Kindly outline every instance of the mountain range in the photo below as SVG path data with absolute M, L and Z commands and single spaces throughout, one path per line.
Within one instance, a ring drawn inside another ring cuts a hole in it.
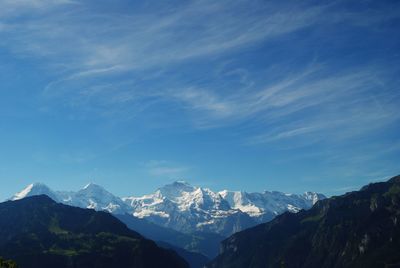
M 77 207 L 94 209 L 100 211 L 105 211 L 116 214 L 123 214 L 130 211 L 129 206 L 118 197 L 105 190 L 104 188 L 96 184 L 90 183 L 80 190 L 76 192 L 68 191 L 55 191 L 51 189 L 46 185 L 41 183 L 34 183 L 29 185 L 24 189 L 13 196 L 10 200 L 19 200 L 29 196 L 42 195 L 47 195 L 55 201 L 61 203 Z
M 207 188 L 195 187 L 183 181 L 177 181 L 157 189 L 154 193 L 138 197 L 133 196 L 121 198 L 114 195 L 107 191 L 101 186 L 91 183 L 87 185 L 82 189 L 76 192 L 66 191 L 55 191 L 43 184 L 39 183 L 32 184 L 13 196 L 10 200 L 18 200 L 25 197 L 44 194 L 56 201 L 65 204 L 85 208 L 91 208 L 99 211 L 104 210 L 114 214 L 129 214 L 161 226 L 173 229 L 180 232 L 189 233 L 197 232 L 214 233 L 226 237 L 236 232 L 270 220 L 286 211 L 295 212 L 312 207 L 317 201 L 326 198 L 322 194 L 307 192 L 301 195 L 265 191 L 261 193 L 253 193 L 230 191 L 226 190 L 219 192 L 215 192 Z
M 79 267 L 185 267 L 232 268 L 247 267 L 251 268 L 268 267 L 308 268 L 327 267 L 400 267 L 400 175 L 385 182 L 369 184 L 360 190 L 328 198 L 316 194 L 292 195 L 276 192 L 252 193 L 222 191 L 218 193 L 179 182 L 162 187 L 153 194 L 137 198 L 148 205 L 158 197 L 160 203 L 174 202 L 179 210 L 195 213 L 199 210 L 207 211 L 211 214 L 217 211 L 237 211 L 253 219 L 261 219 L 262 215 L 254 207 L 278 209 L 286 202 L 286 211 L 269 221 L 235 233 L 222 241 L 219 254 L 209 262 L 206 256 L 183 249 L 165 241 L 181 241 L 185 244 L 202 244 L 205 248 L 217 233 L 198 233 L 185 233 L 147 221 L 146 217 L 138 218 L 133 215 L 143 212 L 132 205 L 136 200 L 132 197 L 122 199 L 114 196 L 99 186 L 90 184 L 77 192 L 56 192 L 41 184 L 33 184 L 14 196 L 12 200 L 0 204 L 0 256 L 16 261 L 21 267 Z M 136 233 L 136 229 L 158 240 L 157 244 Z M 294 209 L 309 202 L 315 204 L 309 209 Z M 63 202 L 92 208 L 86 209 L 59 204 Z M 131 206 L 130 214 L 117 214 L 122 210 Z M 266 195 L 276 203 L 262 203 Z M 114 214 L 97 210 L 111 210 Z M 105 194 L 106 198 L 102 199 L 100 194 Z M 39 194 L 46 191 L 46 195 Z
M 271 221 L 237 233 L 222 242 L 220 255 L 211 262 L 207 267 L 216 268 L 236 268 L 247 267 L 251 268 L 272 267 L 302 268 L 339 267 L 400 267 L 400 175 L 385 182 L 375 183 L 365 186 L 360 190 L 318 201 L 310 210 L 304 210 L 297 213 L 284 213 Z
M 131 229 L 138 232 L 145 237 L 157 242 L 161 247 L 173 249 L 179 253 L 192 267 L 200 267 L 218 255 L 221 241 L 234 233 L 267 221 L 286 211 L 297 212 L 302 209 L 309 209 L 316 201 L 326 198 L 320 194 L 309 192 L 299 195 L 265 191 L 261 193 L 252 193 L 228 191 L 215 192 L 207 188 L 195 187 L 183 181 L 177 181 L 157 189 L 154 193 L 138 197 L 129 197 L 121 198 L 114 195 L 97 184 L 90 183 L 78 191 L 54 191 L 44 184 L 40 183 L 31 184 L 13 196 L 10 200 L 20 200 L 27 197 L 41 195 L 46 195 L 57 202 L 76 207 L 93 209 L 99 211 L 106 211 L 114 215 Z

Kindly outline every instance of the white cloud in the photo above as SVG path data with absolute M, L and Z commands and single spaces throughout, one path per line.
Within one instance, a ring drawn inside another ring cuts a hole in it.
M 312 6 L 305 4 L 292 6 L 269 3 L 253 4 L 246 1 L 191 1 L 172 8 L 166 4 L 157 9 L 144 9 L 139 12 L 115 15 L 99 11 L 85 2 L 62 0 L 8 0 L 1 2 L 5 10 L 13 10 L 5 18 L 15 16 L 27 9 L 39 10 L 41 15 L 34 15 L 25 19 L 0 21 L 0 44 L 19 56 L 39 58 L 58 78 L 48 84 L 44 91 L 45 101 L 68 103 L 71 107 L 97 111 L 109 115 L 125 113 L 127 118 L 161 101 L 177 103 L 190 115 L 196 127 L 202 128 L 223 126 L 255 120 L 265 129 L 250 139 L 250 143 L 266 143 L 336 130 L 333 136 L 344 137 L 369 131 L 397 119 L 397 108 L 387 100 L 392 96 L 377 96 L 377 100 L 365 99 L 362 95 L 385 83 L 386 68 L 375 66 L 330 71 L 328 67 L 316 61 L 300 72 L 289 68 L 280 80 L 252 80 L 244 66 L 238 76 L 245 74 L 247 88 L 239 85 L 232 89 L 218 88 L 195 81 L 180 81 L 170 78 L 167 85 L 149 86 L 140 79 L 155 74 L 149 81 L 158 81 L 157 73 L 175 73 L 179 64 L 190 62 L 194 65 L 204 57 L 211 59 L 229 54 L 238 50 L 270 42 L 311 26 L 348 22 L 359 25 L 359 15 L 335 12 L 328 5 Z M 317 115 L 312 113 L 298 121 L 296 115 L 316 107 L 320 110 Z M 377 24 L 386 18 L 379 14 L 371 13 L 371 23 Z M 391 12 L 390 18 L 398 17 L 397 12 Z M 368 26 L 368 21 L 363 20 L 362 27 Z
M 140 13 L 117 16 L 110 14 L 96 12 L 87 4 L 75 5 L 70 12 L 63 10 L 52 11 L 49 7 L 62 4 L 73 3 L 72 1 L 6 1 L 5 7 L 18 11 L 21 7 L 42 8 L 45 14 L 7 23 L 10 31 L 4 38 L 9 41 L 8 45 L 16 54 L 43 57 L 52 68 L 56 66 L 69 73 L 67 80 L 96 75 L 106 75 L 110 72 L 156 68 L 199 57 L 219 54 L 264 40 L 295 31 L 315 23 L 323 8 L 319 7 L 310 7 L 302 9 L 288 8 L 277 10 L 272 6 L 263 6 L 264 11 L 260 12 L 259 7 L 250 5 L 240 1 L 234 4 L 226 2 L 196 1 L 182 5 L 181 7 L 147 11 Z M 58 90 L 50 85 L 48 89 Z
M 309 68 L 298 74 L 287 75 L 284 80 L 272 83 L 260 90 L 244 91 L 239 90 L 234 94 L 222 96 L 217 95 L 213 90 L 193 88 L 182 89 L 166 94 L 184 103 L 186 108 L 192 113 L 199 127 L 214 127 L 257 118 L 257 122 L 267 126 L 267 132 L 252 138 L 250 143 L 270 142 L 329 130 L 336 138 L 357 134 L 375 129 L 398 119 L 397 106 L 391 102 L 393 95 L 380 95 L 380 88 L 385 87 L 381 82 L 386 80 L 385 73 L 385 68 L 378 66 L 369 66 L 358 69 L 349 69 L 333 74 L 326 72 L 325 66 Z M 308 112 L 307 116 L 295 119 L 304 111 Z M 279 121 L 278 127 L 274 124 Z M 313 108 L 318 112 L 312 112 Z

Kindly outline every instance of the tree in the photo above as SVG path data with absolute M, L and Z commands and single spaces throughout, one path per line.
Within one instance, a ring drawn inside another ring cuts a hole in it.
M 0 258 L 0 268 L 18 268 L 17 264 L 14 261 L 10 260 L 6 260 L 1 257 Z

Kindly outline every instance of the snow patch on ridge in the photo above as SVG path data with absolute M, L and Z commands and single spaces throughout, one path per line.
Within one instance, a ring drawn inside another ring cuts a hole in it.
M 19 200 L 24 198 L 28 196 L 29 192 L 31 191 L 34 186 L 34 184 L 31 184 L 26 187 L 26 188 L 19 192 L 15 194 L 13 198 L 11 199 L 14 200 Z

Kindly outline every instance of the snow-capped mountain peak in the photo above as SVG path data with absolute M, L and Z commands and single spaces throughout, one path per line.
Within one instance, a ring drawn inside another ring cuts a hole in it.
M 46 195 L 56 201 L 69 205 L 86 208 L 91 208 L 97 210 L 105 210 L 112 213 L 125 213 L 131 211 L 130 207 L 120 198 L 115 196 L 97 184 L 91 183 L 87 184 L 86 186 L 77 192 L 54 191 L 44 184 L 40 183 L 35 183 L 29 185 L 21 191 L 14 195 L 10 200 L 18 200 L 29 196 L 42 195 Z
M 323 195 L 318 193 L 312 192 L 308 192 L 310 191 L 303 193 L 303 197 L 307 200 L 310 200 L 312 202 L 312 206 L 313 205 L 318 201 L 322 199 L 323 199 L 327 198 Z
M 101 186 L 94 183 L 89 183 L 86 185 L 80 190 L 76 193 L 86 193 L 84 194 L 89 195 L 104 194 L 108 196 L 112 194 L 106 190 Z
M 33 183 L 31 184 L 30 184 L 25 188 L 21 191 L 15 194 L 11 199 L 12 200 L 17 200 L 22 199 L 26 197 L 38 195 L 46 195 L 53 199 L 53 200 L 58 201 L 59 199 L 56 193 L 53 192 L 49 187 L 44 184 L 40 183 Z
M 265 191 L 261 193 L 249 193 L 241 191 L 229 191 L 225 190 L 218 193 L 229 203 L 232 208 L 240 210 L 255 218 L 261 217 L 262 221 L 265 219 L 264 215 L 277 215 L 282 213 L 285 211 L 297 212 L 301 210 L 311 208 L 318 200 L 326 198 L 323 195 L 312 192 L 307 192 L 302 195 L 284 193 L 276 191 Z
M 176 181 L 174 182 L 166 185 L 158 189 L 158 194 L 171 200 L 176 200 L 176 198 L 178 198 L 182 196 L 182 194 L 190 192 L 194 192 L 197 188 L 192 186 L 191 185 L 184 181 Z
M 227 201 L 232 208 L 237 209 L 251 216 L 252 217 L 257 217 L 263 214 L 263 210 L 253 202 L 250 201 L 246 192 L 238 191 L 232 191 L 224 190 L 218 193 L 223 197 L 223 199 Z
M 29 184 L 28 186 L 21 191 L 15 194 L 11 199 L 14 200 L 19 200 L 24 198 L 27 197 L 34 187 L 34 184 Z
M 127 204 L 120 198 L 114 195 L 106 190 L 101 186 L 94 183 L 89 183 L 83 188 L 77 192 L 73 194 L 72 198 L 67 203 L 80 207 L 91 208 L 97 210 L 105 210 L 112 213 L 122 214 L 129 210 Z
M 91 182 L 87 184 L 81 189 L 85 189 L 97 187 L 101 187 L 102 189 L 102 187 L 92 182 Z

